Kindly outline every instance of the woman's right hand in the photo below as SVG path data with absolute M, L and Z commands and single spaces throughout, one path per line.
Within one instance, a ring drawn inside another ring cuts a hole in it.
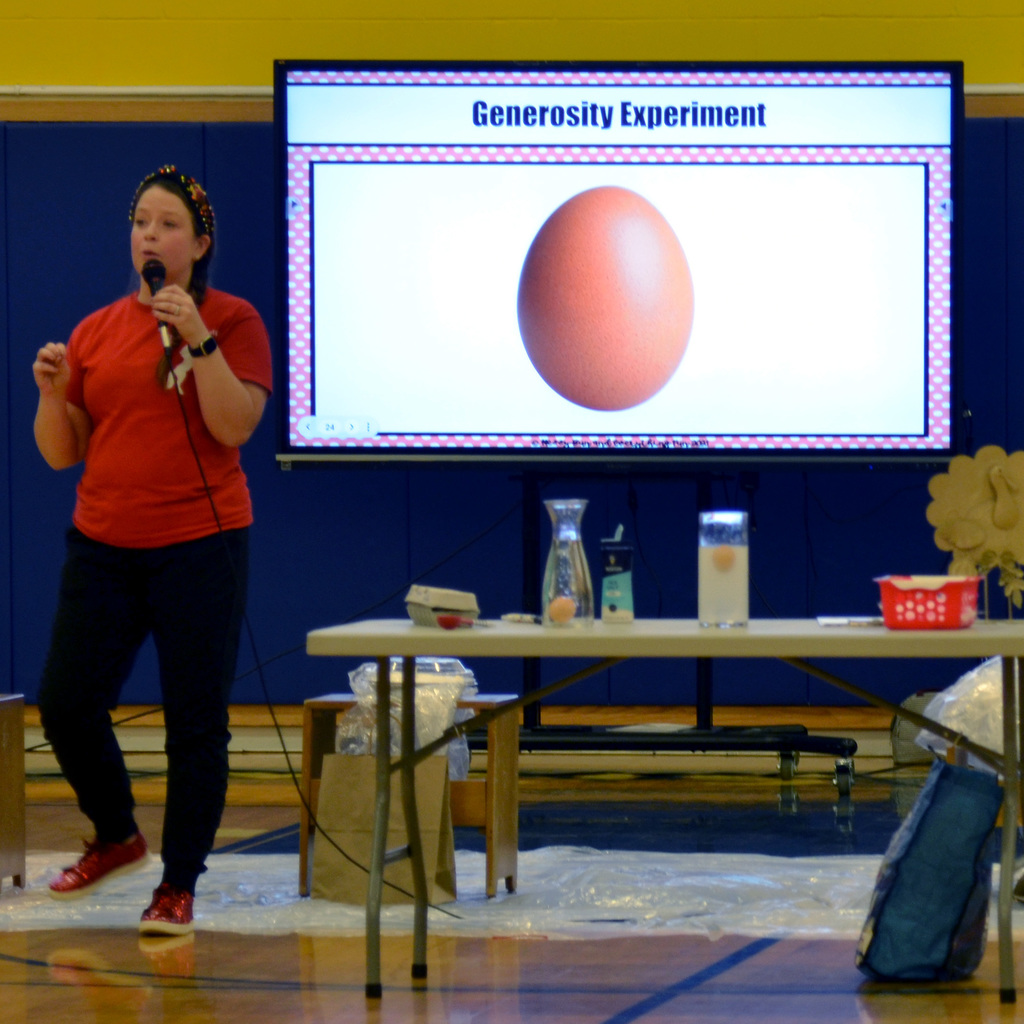
M 47 463 L 54 469 L 63 469 L 78 463 L 85 457 L 92 428 L 91 421 L 86 411 L 67 402 L 66 396 L 70 375 L 66 344 L 52 342 L 39 349 L 32 369 L 40 394 L 34 422 L 34 434 L 37 446 Z
M 33 364 L 33 375 L 42 397 L 63 397 L 66 391 L 70 375 L 70 370 L 66 357 L 66 344 L 50 342 L 37 352 L 36 360 Z

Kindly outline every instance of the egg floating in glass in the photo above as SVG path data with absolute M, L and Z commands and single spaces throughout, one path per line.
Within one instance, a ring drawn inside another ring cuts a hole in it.
M 518 290 L 518 317 L 521 336 L 530 361 L 549 386 L 569 401 L 594 410 L 623 410 L 642 403 L 661 390 L 677 370 L 690 338 L 694 307 L 692 276 L 683 248 L 669 223 L 649 201 L 629 189 L 605 185 L 578 193 L 556 209 L 538 230 L 525 259 Z

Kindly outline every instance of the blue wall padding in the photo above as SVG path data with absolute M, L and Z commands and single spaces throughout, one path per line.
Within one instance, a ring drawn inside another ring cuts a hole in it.
M 0 335 L 7 366 L 0 390 L 6 413 L 0 420 L 0 569 L 10 584 L 0 596 L 0 657 L 9 674 L 0 687 L 35 699 L 78 470 L 55 473 L 45 466 L 31 439 L 36 392 L 29 370 L 36 350 L 48 340 L 63 340 L 82 315 L 132 289 L 127 212 L 136 182 L 161 163 L 174 162 L 205 182 L 217 212 L 219 232 L 213 282 L 254 302 L 277 337 L 273 126 L 269 124 L 16 124 L 1 125 L 0 176 L 5 190 L 0 222 L 0 282 L 5 292 Z M 253 643 L 244 642 L 235 702 L 296 703 L 317 693 L 343 689 L 351 663 L 305 656 L 306 630 L 366 614 L 403 615 L 402 595 L 412 580 L 477 592 L 485 618 L 523 609 L 523 487 L 513 468 L 332 466 L 284 472 L 275 461 L 275 408 L 242 453 L 256 508 L 250 609 Z M 945 571 L 924 516 L 929 469 L 816 469 L 762 472 L 753 510 L 751 614 L 758 616 L 874 613 L 879 599 L 872 577 L 888 573 Z M 967 122 L 964 221 L 966 286 L 964 293 L 965 390 L 977 442 L 1019 447 L 1024 443 L 1024 350 L 1020 344 L 1024 196 L 1009 184 L 1024 177 L 1024 124 L 990 118 Z M 691 475 L 677 473 L 542 481 L 542 496 L 583 496 L 591 501 L 584 519 L 584 541 L 595 569 L 600 543 L 621 521 L 638 549 L 634 583 L 638 616 L 693 617 L 696 612 L 696 488 Z M 687 662 L 634 661 L 559 693 L 556 703 L 691 704 L 695 702 L 695 666 Z M 845 696 L 778 663 L 722 661 L 715 663 L 715 701 L 726 704 L 826 704 L 847 702 Z M 829 665 L 897 704 L 911 692 L 952 684 L 967 664 L 919 662 Z M 472 666 L 484 691 L 521 692 L 522 666 L 501 660 Z M 153 654 L 146 648 L 123 699 L 130 704 L 159 699 Z M 746 495 L 728 473 L 712 485 L 715 504 L 746 506 Z M 541 507 L 526 510 L 527 521 L 540 530 L 542 561 L 549 536 Z M 573 665 L 544 664 L 542 683 Z

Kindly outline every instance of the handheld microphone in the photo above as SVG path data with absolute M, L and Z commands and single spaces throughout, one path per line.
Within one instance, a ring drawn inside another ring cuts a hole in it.
M 161 289 L 165 283 L 166 272 L 165 267 L 159 259 L 151 259 L 146 261 L 141 270 L 141 275 L 147 284 L 152 295 Z M 169 357 L 172 353 L 173 345 L 168 324 L 164 321 L 158 319 L 157 324 L 163 348 Z

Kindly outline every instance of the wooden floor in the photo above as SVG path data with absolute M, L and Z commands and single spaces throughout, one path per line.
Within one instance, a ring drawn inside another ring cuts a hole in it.
M 256 936 L 204 931 L 186 938 L 143 942 L 133 929 L 77 929 L 72 922 L 64 929 L 0 933 L 0 1020 L 7 1024 L 162 1022 L 185 1024 L 285 1022 L 446 1022 L 492 1024 L 523 1021 L 566 1024 L 759 1021 L 792 1024 L 925 1024 L 1024 1020 L 1024 991 L 1017 1007 L 999 1004 L 995 943 L 991 943 L 978 973 L 965 983 L 942 985 L 872 985 L 853 967 L 854 942 L 844 939 L 753 939 L 749 937 L 645 936 L 596 940 L 430 938 L 426 985 L 410 981 L 411 937 L 385 937 L 382 948 L 384 993 L 380 1001 L 365 999 L 363 938 L 298 935 Z M 287 779 L 246 769 L 235 773 L 218 845 L 296 823 L 297 801 Z M 85 827 L 63 784 L 45 770 L 33 770 L 27 786 L 29 849 L 74 850 Z M 525 799 L 543 800 L 552 791 L 562 800 L 579 776 L 580 792 L 650 791 L 642 771 L 603 773 L 599 788 L 587 773 L 549 773 L 544 763 L 527 761 L 522 782 Z M 162 779 L 158 776 L 137 783 L 140 827 L 152 836 L 158 835 L 162 813 Z M 742 802 L 745 786 L 742 770 L 722 784 L 710 773 L 706 787 L 727 786 L 718 796 Z M 699 766 L 690 761 L 686 788 L 705 786 Z M 844 726 L 876 729 L 886 724 L 876 717 Z M 1018 981 L 1024 976 L 1024 943 L 1017 950 Z M 751 774 L 750 792 L 763 791 L 763 778 Z M 664 791 L 666 776 L 662 766 L 656 776 Z
M 163 949 L 140 948 L 140 939 L 128 931 L 65 931 L 0 935 L 0 977 L 6 1022 L 171 1022 L 175 1024 L 281 1022 L 443 1022 L 567 1024 L 759 1021 L 763 1024 L 889 1024 L 926 1024 L 1014 1020 L 1013 1007 L 999 1006 L 996 967 L 990 954 L 971 981 L 943 986 L 871 986 L 853 968 L 852 941 L 675 937 L 556 942 L 473 939 L 429 940 L 429 976 L 423 988 L 408 979 L 408 939 L 386 939 L 381 950 L 385 967 L 383 998 L 367 1001 L 362 988 L 362 939 L 300 936 L 247 937 L 203 932 L 188 940 L 167 940 Z

